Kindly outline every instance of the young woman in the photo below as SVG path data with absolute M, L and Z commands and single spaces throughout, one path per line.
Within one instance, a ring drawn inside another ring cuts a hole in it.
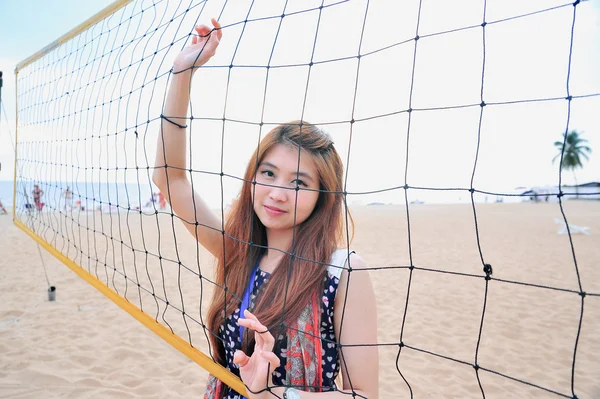
M 297 121 L 275 127 L 266 135 L 249 161 L 240 195 L 233 205 L 223 226 L 219 218 L 201 198 L 201 193 L 193 192 L 186 174 L 186 121 L 191 80 L 195 70 L 214 55 L 223 34 L 219 23 L 213 19 L 214 30 L 204 25 L 195 28 L 198 35 L 175 59 L 172 78 L 163 110 L 162 130 L 158 140 L 153 180 L 194 237 L 217 258 L 216 284 L 227 287 L 227 291 L 216 289 L 208 316 L 213 358 L 242 379 L 251 399 L 282 397 L 290 399 L 346 398 L 353 392 L 362 397 L 378 398 L 378 351 L 376 346 L 377 324 L 375 299 L 368 272 L 357 270 L 365 266 L 361 258 L 349 250 L 337 248 L 345 236 L 343 212 L 343 166 L 330 138 L 313 124 Z M 242 398 L 239 394 L 211 376 L 204 398 Z M 341 369 L 343 386 L 337 387 L 335 381 Z

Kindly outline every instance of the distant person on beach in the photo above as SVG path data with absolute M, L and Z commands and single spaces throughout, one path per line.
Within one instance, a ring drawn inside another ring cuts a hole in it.
M 150 199 L 145 205 L 145 207 L 157 206 L 156 207 L 156 209 L 162 209 L 166 208 L 166 201 L 165 197 L 162 192 L 157 192 L 159 193 L 153 193 Z
M 34 184 L 34 188 L 32 191 L 32 195 L 36 209 L 40 212 L 43 208 L 45 204 L 41 202 L 41 197 L 43 196 L 44 192 L 44 191 L 40 189 L 38 184 Z
M 158 202 L 158 209 L 162 209 L 161 210 L 166 208 L 166 201 L 165 197 L 162 192 L 160 192 L 157 194 Z
M 8 214 L 8 212 L 5 208 L 3 204 L 1 198 L 0 201 L 0 214 Z
M 72 210 L 73 206 L 72 197 L 73 197 L 73 193 L 68 185 L 67 187 L 63 194 L 64 198 L 64 204 L 63 208 L 66 212 L 67 208 Z
M 343 163 L 329 135 L 316 126 L 304 121 L 295 121 L 276 126 L 265 135 L 248 162 L 240 193 L 223 222 L 201 197 L 205 190 L 194 191 L 186 172 L 186 122 L 192 78 L 195 72 L 214 55 L 222 35 L 220 24 L 213 18 L 212 27 L 197 26 L 190 45 L 184 48 L 175 58 L 162 116 L 153 175 L 153 181 L 192 235 L 216 258 L 215 284 L 228 290 L 215 289 L 208 313 L 207 324 L 214 359 L 242 380 L 247 387 L 248 399 L 287 398 L 347 399 L 354 396 L 378 399 L 379 357 L 377 344 L 377 320 L 375 294 L 363 260 L 350 249 L 345 248 L 344 179 Z M 241 395 L 211 374 L 204 395 L 205 399 L 241 399 Z M 343 385 L 338 386 L 335 380 L 341 371 Z
M 157 194 L 153 192 L 150 198 L 146 204 L 144 206 L 147 208 L 151 207 L 152 205 L 156 203 L 157 199 Z

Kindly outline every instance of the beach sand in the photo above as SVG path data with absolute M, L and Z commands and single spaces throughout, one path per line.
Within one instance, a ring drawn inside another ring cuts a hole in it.
M 475 223 L 473 206 L 417 204 L 409 206 L 410 242 L 405 206 L 364 206 L 352 208 L 356 230 L 352 247 L 374 270 L 369 271 L 377 295 L 380 351 L 380 398 L 416 398 L 482 398 L 482 388 L 486 398 L 546 398 L 571 397 L 573 358 L 582 308 L 581 290 L 600 295 L 600 201 L 564 201 L 564 210 L 570 224 L 589 226 L 591 235 L 572 234 L 577 270 L 568 235 L 557 235 L 560 226 L 552 219 L 562 217 L 557 203 L 477 204 Z M 207 372 L 151 332 L 41 248 L 41 259 L 35 242 L 11 223 L 11 216 L 0 216 L 0 398 L 179 398 L 202 397 Z M 72 212 L 67 217 L 44 212 L 38 219 L 23 217 L 47 241 L 107 283 L 159 321 L 166 320 L 176 333 L 206 352 L 206 338 L 201 327 L 189 319 L 187 328 L 179 311 L 167 309 L 148 292 L 138 291 L 133 280 L 148 288 L 151 277 L 156 294 L 198 321 L 211 295 L 212 258 L 198 246 L 179 221 L 167 215 L 149 216 Z M 573 389 L 579 399 L 600 397 L 600 296 L 584 296 L 583 318 L 577 346 Z M 485 285 L 483 262 L 492 265 L 494 278 Z M 56 286 L 56 301 L 48 302 L 46 272 L 50 284 Z M 481 337 L 480 331 L 484 302 L 486 306 Z M 159 247 L 162 260 L 144 253 L 157 254 Z M 198 267 L 206 279 L 198 280 Z M 404 345 L 398 357 L 400 336 Z M 122 273 L 131 279 L 126 285 Z M 474 369 L 476 355 L 479 372 Z

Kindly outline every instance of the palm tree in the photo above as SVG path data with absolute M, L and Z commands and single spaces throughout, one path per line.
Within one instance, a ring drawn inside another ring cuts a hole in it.
M 554 146 L 558 148 L 558 154 L 552 159 L 553 164 L 557 159 L 560 160 L 562 154 L 562 160 L 561 167 L 565 170 L 572 170 L 575 180 L 576 198 L 577 196 L 577 181 L 575 171 L 578 168 L 583 167 L 582 158 L 589 160 L 588 156 L 592 151 L 589 146 L 585 145 L 588 141 L 582 138 L 580 133 L 575 130 L 566 133 L 566 140 L 554 142 Z M 563 143 L 564 145 L 564 152 L 563 149 Z

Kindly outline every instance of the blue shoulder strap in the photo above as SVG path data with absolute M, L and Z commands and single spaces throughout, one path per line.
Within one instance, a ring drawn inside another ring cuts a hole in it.
M 249 308 L 250 302 L 250 297 L 254 284 L 255 279 L 259 266 L 260 260 L 262 256 L 261 254 L 257 260 L 252 272 L 245 291 L 240 308 L 240 318 L 244 318 L 244 311 Z M 239 327 L 240 336 L 240 340 L 244 339 L 243 338 L 243 334 L 245 327 L 244 327 L 238 323 Z M 242 397 L 242 399 L 247 399 L 246 397 Z
M 249 280 L 242 300 L 240 308 L 240 318 L 244 318 L 244 312 L 250 305 L 250 297 L 253 290 L 254 283 L 259 266 L 260 260 L 262 256 L 261 254 L 257 260 Z M 243 334 L 245 327 L 239 325 L 240 339 L 243 339 Z

